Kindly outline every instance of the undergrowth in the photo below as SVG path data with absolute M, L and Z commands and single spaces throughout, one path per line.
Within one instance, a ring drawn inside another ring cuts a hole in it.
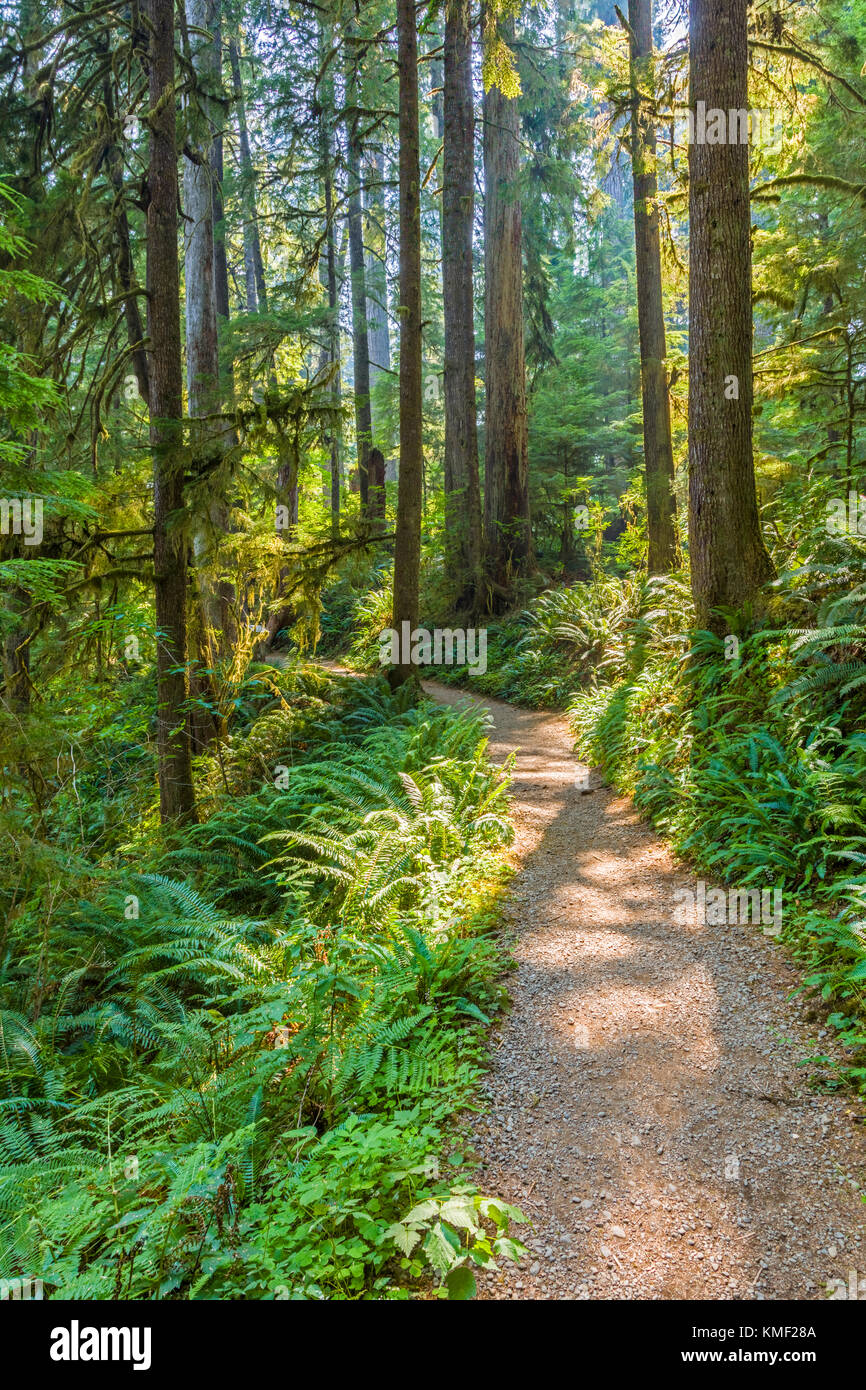
M 808 618 L 802 627 L 766 625 L 736 638 L 734 615 L 728 615 L 731 631 L 726 637 L 690 627 L 676 579 L 655 580 L 652 610 L 620 624 L 622 652 L 602 677 L 573 694 L 569 711 L 579 754 L 599 767 L 612 784 L 633 797 L 638 807 L 696 869 L 739 888 L 781 889 L 783 905 L 782 938 L 806 967 L 805 988 L 820 995 L 849 1055 L 845 1075 L 866 1093 L 866 739 L 861 727 L 864 712 L 862 587 L 851 590 L 851 572 L 864 564 L 863 556 L 852 550 L 843 566 L 817 561 L 781 576 L 775 587 Z M 839 623 L 840 605 L 849 621 Z
M 139 823 L 100 818 L 90 804 L 102 783 L 60 791 L 3 825 L 13 866 L 0 974 L 0 1278 L 41 1278 L 46 1296 L 68 1299 L 401 1298 L 420 1295 L 472 1296 L 472 1268 L 518 1257 L 522 1248 L 507 1232 L 520 1213 L 475 1189 L 459 1118 L 475 1105 L 489 1020 L 503 1004 L 505 958 L 495 929 L 502 846 L 511 836 L 505 805 L 507 775 L 487 763 L 482 719 L 391 694 L 383 681 L 341 681 L 294 662 L 286 668 L 253 667 L 239 690 L 227 745 L 200 760 L 198 774 L 209 813 L 203 822 L 162 841 L 152 829 L 153 764 L 133 737 L 113 735 L 113 783 L 124 810 L 141 809 Z M 53 851 L 75 857 L 76 872 L 59 881 Z M 107 724 L 135 725 L 120 699 Z M 40 859 L 31 852 L 37 827 L 50 842 Z M 81 821 L 67 814 L 77 795 Z

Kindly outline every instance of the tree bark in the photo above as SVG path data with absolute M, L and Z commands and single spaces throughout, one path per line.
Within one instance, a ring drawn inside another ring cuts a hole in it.
M 223 83 L 223 62 L 222 35 L 218 2 L 215 20 L 214 44 L 215 48 L 215 80 L 220 102 L 217 107 L 218 123 L 212 142 L 210 161 L 214 231 L 214 282 L 215 304 L 218 325 L 224 324 L 230 316 L 229 286 L 225 228 L 223 131 L 225 126 L 226 98 Z
M 347 129 L 347 153 L 349 256 L 351 286 L 355 424 L 358 473 L 362 516 L 368 511 L 369 473 L 369 455 L 372 444 L 372 425 L 370 391 L 370 371 L 366 298 L 361 179 L 362 155 L 357 109 L 359 84 L 356 53 L 350 48 L 346 78 L 348 114 Z
M 113 213 L 117 246 L 117 276 L 124 295 L 124 316 L 133 369 L 140 398 L 147 404 L 149 397 L 149 378 L 147 356 L 144 340 L 145 336 L 135 279 L 129 220 L 125 200 L 122 151 L 113 140 L 105 152 L 106 167 L 114 195 Z M 111 79 L 107 75 L 103 83 L 103 96 L 108 120 L 114 120 L 116 110 Z
M 371 519 L 384 521 L 386 515 L 385 460 L 382 451 L 374 446 L 370 451 L 368 462 L 369 478 L 368 513 Z
M 748 145 L 691 142 L 689 148 L 690 291 L 689 298 L 689 516 L 691 579 L 699 624 L 722 632 L 725 620 L 710 613 L 720 605 L 736 609 L 758 602 L 760 589 L 772 575 L 772 566 L 762 540 L 756 495 L 752 445 L 752 325 Z M 693 112 L 702 100 L 708 109 L 747 110 L 747 0 L 690 0 L 690 105 Z
M 267 311 L 267 297 L 258 221 L 255 175 L 251 154 L 241 71 L 239 41 L 235 38 L 229 38 L 229 56 L 232 75 L 233 95 L 237 113 L 239 140 L 242 202 L 244 214 L 243 235 L 247 305 L 247 312 Z
M 322 16 L 319 21 L 319 69 L 324 73 L 319 100 L 318 137 L 325 210 L 325 234 L 326 260 L 323 274 L 320 263 L 320 278 L 326 287 L 330 317 L 327 333 L 327 349 L 323 351 L 323 362 L 329 362 L 333 370 L 330 391 L 334 411 L 324 441 L 328 445 L 330 475 L 325 501 L 330 510 L 331 530 L 334 536 L 339 536 L 341 504 L 341 426 L 337 412 L 341 398 L 341 366 L 336 237 L 334 199 L 334 159 L 333 146 L 334 90 L 332 66 L 325 61 L 329 48 L 333 41 L 333 32 Z
M 421 244 L 417 41 L 414 0 L 397 0 L 399 103 L 400 383 L 400 454 L 393 593 L 393 626 L 399 634 L 405 621 L 413 631 L 418 621 L 423 469 L 422 418 L 421 259 Z M 403 661 L 388 673 L 393 686 L 413 677 L 416 668 Z
M 522 256 L 522 217 L 514 185 L 519 171 L 519 100 L 505 97 L 498 87 L 491 87 L 484 100 L 484 147 L 485 215 L 484 219 L 486 428 L 485 449 L 485 566 L 488 582 L 501 601 L 510 589 L 514 576 L 532 568 L 532 550 L 528 487 L 528 448 L 523 321 Z M 500 35 L 507 43 L 513 36 L 513 20 L 500 21 Z
M 652 116 L 653 88 L 652 0 L 629 0 L 628 10 L 630 33 L 630 79 L 632 91 L 631 131 L 637 295 L 640 350 L 644 453 L 647 504 L 648 574 L 653 575 L 670 571 L 676 563 L 677 541 L 675 521 L 674 470 L 671 436 L 670 406 L 666 368 L 666 337 L 663 308 L 656 152 L 656 131 Z
M 473 274 L 474 178 L 474 113 L 469 0 L 446 0 L 444 54 L 444 125 L 442 213 L 442 272 L 444 315 L 444 368 L 446 543 L 457 577 L 457 605 L 474 604 L 480 587 L 482 533 L 475 383 L 475 352 Z
M 223 732 L 213 712 L 216 707 L 212 671 L 220 657 L 226 655 L 235 638 L 232 586 L 213 577 L 219 542 L 229 527 L 228 508 L 214 486 L 213 471 L 233 441 L 228 427 L 219 417 L 222 406 L 218 339 L 216 242 L 214 210 L 213 143 L 221 124 L 217 102 L 220 80 L 220 57 L 217 0 L 186 0 L 190 53 L 197 86 L 187 105 L 187 141 L 189 152 L 184 163 L 186 350 L 192 469 L 206 475 L 197 495 L 193 537 L 198 603 L 194 611 L 193 637 L 198 661 L 190 682 L 192 697 L 191 731 L 196 751 Z
M 175 98 L 174 6 L 171 0 L 147 0 L 151 30 L 149 44 L 150 151 L 148 181 L 151 196 L 147 212 L 147 277 L 150 354 L 150 434 L 154 464 L 154 558 L 157 641 L 157 734 L 160 807 L 162 822 L 191 820 L 196 817 L 187 711 L 186 549 L 178 519 L 184 508 L 182 411 L 183 406 L 177 235 L 178 183 Z
M 365 285 L 367 297 L 368 341 L 372 431 L 374 443 L 386 453 L 390 444 L 382 425 L 377 421 L 374 392 L 377 381 L 391 372 L 390 336 L 388 318 L 388 299 L 385 226 L 386 212 L 384 191 L 385 167 L 384 151 L 379 148 L 369 152 L 366 185 L 366 215 L 367 229 L 365 241 L 366 253 Z
M 295 537 L 299 514 L 300 425 L 297 419 L 286 428 L 276 419 L 274 423 L 278 444 L 277 503 L 287 508 L 289 521 L 288 529 L 279 528 L 278 534 L 290 540 Z M 272 613 L 267 622 L 267 645 L 273 645 L 281 632 L 286 633 L 296 618 L 296 612 L 291 605 L 286 604 Z M 277 598 L 282 596 L 289 573 L 288 567 L 280 570 Z
M 186 347 L 189 412 L 193 420 L 214 415 L 219 407 L 219 370 L 211 164 L 214 128 L 209 97 L 217 78 L 214 38 L 190 33 L 190 46 L 197 88 L 187 107 L 188 141 L 193 158 L 185 157 L 184 168 Z M 186 0 L 188 28 L 213 32 L 215 16 L 214 0 Z M 208 454 L 219 437 L 214 420 L 203 420 L 194 435 L 194 454 Z
M 326 502 L 330 509 L 332 534 L 339 535 L 341 503 L 340 450 L 340 425 L 336 410 L 340 405 L 341 392 L 339 309 L 336 258 L 336 242 L 334 221 L 333 166 L 332 151 L 327 112 L 323 110 L 320 115 L 320 152 L 322 163 L 326 226 L 326 262 L 323 280 L 326 288 L 331 319 L 327 331 L 327 349 L 323 350 L 324 360 L 330 363 L 333 369 L 330 388 L 331 398 L 335 413 L 329 425 L 325 439 L 328 447 L 330 479 Z
M 7 620 L 11 624 L 3 642 L 3 671 L 5 686 L 5 703 L 9 711 L 18 714 L 27 714 L 30 709 L 30 645 L 34 630 L 34 607 L 31 595 L 25 590 L 13 585 L 3 593 Z M 16 545 L 16 538 L 4 547 L 3 559 L 8 559 L 17 554 L 18 558 L 27 558 L 24 545 Z

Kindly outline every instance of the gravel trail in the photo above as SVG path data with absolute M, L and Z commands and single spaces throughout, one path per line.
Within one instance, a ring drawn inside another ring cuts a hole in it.
M 505 915 L 519 969 L 509 980 L 514 1006 L 494 1035 L 488 1114 L 474 1125 L 484 1189 L 514 1202 L 532 1219 L 530 1260 L 479 1280 L 479 1297 L 494 1299 L 826 1299 L 829 1286 L 866 1301 L 866 1114 L 858 1100 L 809 1089 L 801 1059 L 834 1046 L 809 1000 L 790 997 L 802 977 L 781 948 L 755 926 L 676 924 L 674 890 L 696 885 L 634 808 L 591 773 L 586 792 L 576 782 L 581 769 L 565 719 L 474 697 L 426 681 L 424 689 L 444 703 L 479 702 L 492 714 L 491 757 L 498 762 L 517 752 L 512 791 L 515 877 Z

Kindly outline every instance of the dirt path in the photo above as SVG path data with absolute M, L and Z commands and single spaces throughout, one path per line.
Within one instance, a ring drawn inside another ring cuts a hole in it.
M 514 933 L 513 1008 L 495 1037 L 489 1115 L 475 1127 L 484 1188 L 518 1204 L 533 1220 L 530 1261 L 482 1281 L 479 1294 L 492 1299 L 798 1299 L 825 1298 L 829 1281 L 862 1279 L 860 1298 L 866 1301 L 866 1207 L 858 1196 L 866 1183 L 866 1137 L 862 1107 L 849 1098 L 810 1092 L 798 1060 L 829 1043 L 820 1021 L 807 1022 L 808 1003 L 788 1000 L 800 977 L 781 949 L 752 926 L 676 925 L 673 889 L 695 884 L 632 807 L 590 774 L 588 795 L 575 785 L 579 764 L 564 719 L 481 699 L 494 718 L 490 752 L 496 762 L 518 753 L 512 789 L 517 873 L 506 917 Z M 470 697 L 431 682 L 424 688 L 444 702 L 457 703 Z

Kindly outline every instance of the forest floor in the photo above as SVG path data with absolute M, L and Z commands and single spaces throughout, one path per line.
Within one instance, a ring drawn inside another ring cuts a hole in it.
M 483 1163 L 479 1186 L 519 1206 L 531 1220 L 528 1261 L 479 1279 L 479 1297 L 493 1299 L 824 1299 L 829 1281 L 859 1279 L 866 1299 L 866 1131 L 864 1106 L 849 1094 L 813 1091 L 802 1059 L 834 1049 L 822 1010 L 793 993 L 803 978 L 783 949 L 754 926 L 675 924 L 674 890 L 696 884 L 630 803 L 590 775 L 589 792 L 580 792 L 572 738 L 563 717 L 521 709 L 425 682 L 427 692 L 445 703 L 480 702 L 492 715 L 490 753 L 496 763 L 516 752 L 512 792 L 514 880 L 504 916 L 517 968 L 509 983 L 514 1005 L 494 1033 L 486 1115 L 474 1122 L 475 1145 Z

